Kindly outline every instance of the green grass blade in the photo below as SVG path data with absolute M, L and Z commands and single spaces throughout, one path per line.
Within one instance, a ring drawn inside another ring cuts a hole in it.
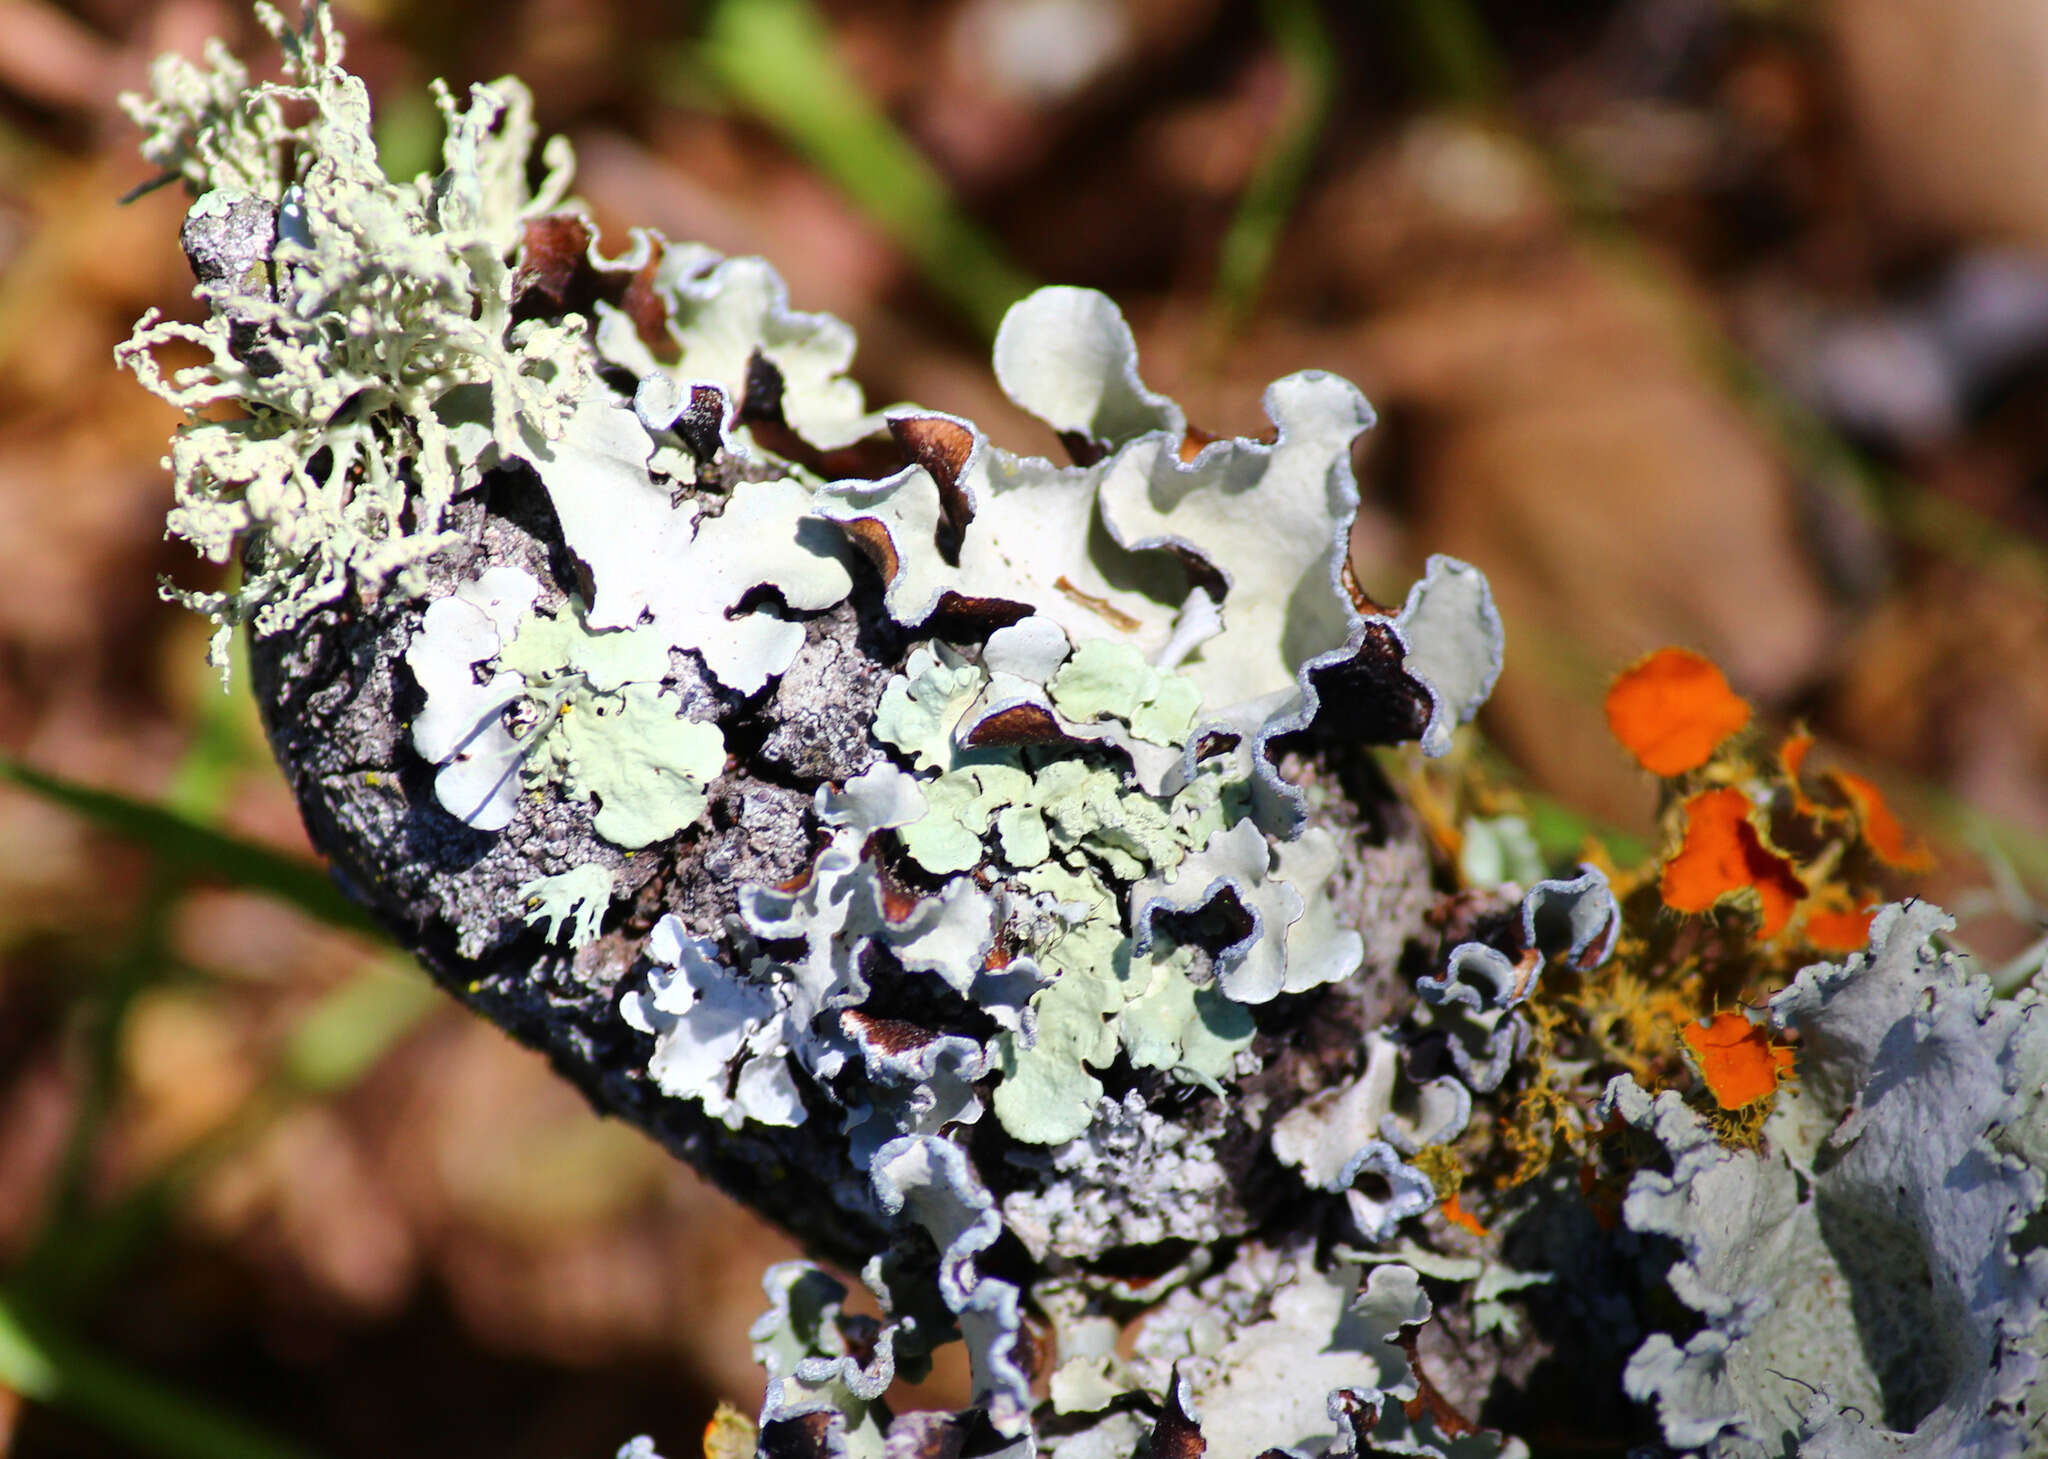
M 1008 306 L 1036 287 L 1034 281 L 1011 264 L 992 240 L 956 208 L 944 177 L 886 116 L 834 54 L 830 29 L 808 0 L 718 0 L 697 57 L 718 87 L 736 104 L 775 130 L 845 193 L 915 261 L 931 286 L 957 307 L 983 333 L 992 337 Z
M 143 1452 L 164 1459 L 307 1459 L 307 1451 L 194 1399 L 161 1382 L 97 1354 L 80 1342 L 35 1319 L 8 1293 L 0 1291 L 0 1383 L 32 1401 L 65 1411 Z
M 329 1096 L 352 1086 L 396 1044 L 445 1002 L 439 990 L 407 960 L 405 967 L 387 966 L 363 973 L 324 995 L 301 1019 L 292 1032 L 284 1050 L 279 1078 L 291 1091 L 302 1095 Z
M 271 895 L 330 925 L 354 932 L 380 934 L 367 915 L 345 898 L 319 866 L 210 827 L 177 812 L 115 792 L 90 786 L 41 771 L 0 755 L 0 782 L 10 782 L 78 815 L 97 826 L 134 841 L 153 852 L 167 871 L 181 879 L 208 880 Z
M 1439 102 L 1464 110 L 1482 110 L 1493 106 L 1504 95 L 1504 66 L 1478 10 L 1464 0 L 1399 0 L 1396 9 L 1408 50 L 1410 69 Z
M 1210 334 L 1219 342 L 1235 332 L 1256 306 L 1282 234 L 1307 175 L 1329 115 L 1337 78 L 1336 52 L 1314 0 L 1265 0 L 1261 10 L 1286 72 L 1286 97 L 1281 115 L 1266 142 L 1221 245 L 1209 309 Z
M 267 1080 L 223 1125 L 205 1133 L 105 1208 L 79 1212 L 51 1226 L 10 1277 L 15 1293 L 44 1315 L 65 1316 L 88 1311 L 165 1229 L 193 1187 L 222 1158 L 244 1148 L 284 1110 L 300 1099 L 335 1096 L 353 1085 L 444 1002 L 437 989 L 406 960 L 395 956 L 325 993 L 294 1025 Z

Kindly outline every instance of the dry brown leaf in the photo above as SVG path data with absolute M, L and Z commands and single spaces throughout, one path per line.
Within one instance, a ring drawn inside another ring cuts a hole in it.
M 2030 0 L 1836 0 L 1826 11 L 1839 55 L 1848 99 L 1866 155 L 1865 172 L 1872 186 L 1901 220 L 1942 233 L 2048 246 L 2048 190 L 2040 184 L 2040 160 L 2048 151 L 2048 9 Z

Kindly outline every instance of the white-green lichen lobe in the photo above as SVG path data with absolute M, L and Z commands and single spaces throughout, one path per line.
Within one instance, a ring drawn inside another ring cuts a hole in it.
M 763 607 L 741 609 L 742 598 L 771 588 L 789 610 L 818 611 L 838 603 L 851 588 L 842 541 L 809 517 L 813 492 L 796 478 L 736 483 L 717 516 L 705 517 L 696 501 L 675 502 L 674 484 L 652 473 L 658 443 L 638 414 L 600 390 L 584 400 L 557 439 L 536 452 L 535 465 L 570 548 L 589 569 L 596 586 L 587 621 L 592 630 L 642 632 L 662 645 L 696 654 L 717 682 L 743 694 L 754 694 L 787 668 L 804 640 L 801 624 Z
M 687 718 L 675 696 L 663 689 L 671 646 L 647 630 L 592 631 L 582 605 L 572 598 L 553 616 L 531 608 L 539 584 L 520 569 L 498 568 L 429 607 L 405 659 L 427 697 L 413 725 L 413 746 L 440 769 L 435 790 L 443 808 L 478 830 L 499 831 L 512 822 L 521 789 L 544 792 L 554 785 L 578 800 L 595 801 L 592 829 L 617 846 L 633 850 L 673 836 L 695 822 L 705 809 L 705 789 L 725 768 L 725 745 L 717 725 Z
M 525 905 L 525 920 L 539 927 L 550 944 L 565 937 L 570 949 L 578 949 L 594 941 L 613 896 L 613 875 L 609 869 L 596 863 L 583 863 L 563 872 L 531 881 L 519 887 L 517 895 Z

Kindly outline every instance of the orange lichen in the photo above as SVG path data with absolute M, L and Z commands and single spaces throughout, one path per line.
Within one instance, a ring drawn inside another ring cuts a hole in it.
M 1931 869 L 1934 860 L 1924 844 L 1909 839 L 1902 825 L 1890 809 L 1880 788 L 1870 780 L 1847 772 L 1831 771 L 1828 778 L 1854 806 L 1864 842 L 1884 864 L 1898 870 L 1919 871 Z
M 1786 777 L 1796 788 L 1805 758 L 1815 744 L 1814 736 L 1803 731 L 1787 736 L 1781 744 L 1779 751 L 1780 764 Z
M 1681 849 L 1664 865 L 1659 886 L 1664 903 L 1676 911 L 1698 913 L 1709 911 L 1725 897 L 1747 889 L 1756 892 L 1760 915 L 1759 935 L 1767 941 L 1783 930 L 1807 889 L 1789 861 L 1766 846 L 1750 819 L 1751 805 L 1744 793 L 1730 788 L 1697 793 L 1685 802 L 1686 825 Z
M 1581 1162 L 1579 1170 L 1579 1185 L 1581 1194 L 1602 1232 L 1613 1232 L 1620 1226 L 1625 1185 L 1604 1177 L 1592 1161 Z
M 1629 970 L 1630 959 L 1615 962 L 1596 981 L 1589 981 L 1576 1000 L 1582 1032 L 1600 1058 L 1623 1067 L 1640 1083 L 1650 1087 L 1658 1082 L 1658 1070 L 1675 1029 L 1691 1017 L 1695 1004 L 1673 987 L 1654 987 Z
M 1809 912 L 1802 927 L 1805 942 L 1816 950 L 1838 953 L 1860 952 L 1868 946 L 1870 924 L 1879 903 L 1872 900 L 1858 907 L 1819 907 Z
M 1806 758 L 1816 743 L 1813 735 L 1801 729 L 1787 736 L 1781 743 L 1778 754 L 1780 768 L 1788 789 L 1792 808 L 1797 814 L 1810 820 L 1828 819 L 1837 814 L 1808 796 L 1801 782 L 1801 776 Z
M 1653 653 L 1624 672 L 1611 687 L 1604 702 L 1610 730 L 1643 767 L 1660 776 L 1676 776 L 1702 766 L 1728 737 L 1745 727 L 1752 713 L 1747 702 L 1734 694 L 1719 668 L 1702 656 L 1683 649 L 1665 648 Z
M 1775 1093 L 1782 1077 L 1792 1072 L 1794 1050 L 1773 1044 L 1768 1030 L 1752 1023 L 1746 1015 L 1738 1012 L 1721 1012 L 1710 1020 L 1687 1024 L 1680 1035 L 1710 1093 L 1722 1110 L 1741 1110 Z
M 1675 648 L 1650 656 L 1618 678 L 1606 704 L 1613 731 L 1645 767 L 1666 775 L 1661 812 L 1666 838 L 1660 854 L 1622 865 L 1596 843 L 1580 854 L 1605 872 L 1622 916 L 1607 959 L 1587 967 L 1551 959 L 1522 1002 L 1529 1042 L 1495 1120 L 1467 1132 L 1456 1149 L 1493 1198 L 1547 1172 L 1579 1163 L 1587 1201 L 1602 1224 L 1616 1223 L 1631 1171 L 1648 1155 L 1617 1134 L 1590 1129 L 1593 1099 L 1610 1076 L 1625 1071 L 1645 1090 L 1681 1086 L 1723 1146 L 1759 1149 L 1795 1054 L 1742 1012 L 1784 988 L 1805 964 L 1862 950 L 1889 880 L 1880 870 L 1926 865 L 1926 850 L 1892 817 L 1875 785 L 1816 761 L 1817 739 L 1799 724 L 1763 736 L 1750 727 L 1751 713 L 1710 662 Z M 1444 802 L 1460 816 L 1493 814 L 1485 788 L 1462 785 Z M 1435 1192 L 1446 1221 L 1469 1230 L 1455 1185 L 1444 1180 Z M 1469 900 L 1446 900 L 1435 925 L 1461 928 Z
M 1489 1233 L 1487 1228 L 1462 1207 L 1459 1195 L 1455 1192 L 1442 1202 L 1440 1209 L 1446 1220 L 1480 1238 L 1485 1238 Z

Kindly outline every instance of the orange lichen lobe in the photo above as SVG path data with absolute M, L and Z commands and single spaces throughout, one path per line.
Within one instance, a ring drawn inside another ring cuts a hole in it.
M 1488 1236 L 1488 1229 L 1471 1214 L 1462 1207 L 1459 1194 L 1455 1192 L 1441 1203 L 1441 1211 L 1447 1221 L 1480 1238 Z
M 1741 791 L 1727 788 L 1697 793 L 1685 802 L 1686 825 L 1681 849 L 1664 865 L 1659 885 L 1664 904 L 1677 911 L 1704 914 L 1727 896 L 1751 888 L 1757 893 L 1760 915 L 1759 935 L 1767 941 L 1783 930 L 1807 889 L 1788 860 L 1767 847 L 1750 819 L 1751 803 Z
M 1811 733 L 1797 732 L 1786 737 L 1780 746 L 1779 759 L 1784 774 L 1796 787 L 1805 759 L 1815 745 L 1815 738 Z
M 1792 809 L 1801 816 L 1810 819 L 1824 819 L 1832 813 L 1808 796 L 1800 780 L 1805 762 L 1816 742 L 1813 735 L 1802 729 L 1787 736 L 1781 743 L 1778 754 L 1780 769 L 1788 789 Z
M 1646 770 L 1661 776 L 1677 776 L 1705 764 L 1722 742 L 1748 724 L 1752 710 L 1747 702 L 1734 694 L 1720 668 L 1701 655 L 1679 648 L 1663 648 L 1651 654 L 1619 675 L 1606 696 L 1605 709 L 1610 730 Z
M 1680 1037 L 1692 1056 L 1710 1093 L 1722 1110 L 1741 1110 L 1775 1093 L 1781 1079 L 1791 1072 L 1795 1051 L 1772 1043 L 1768 1030 L 1752 1023 L 1745 1014 L 1729 1011 L 1683 1027 Z
M 1923 843 L 1909 838 L 1901 823 L 1890 809 L 1880 788 L 1869 779 L 1842 771 L 1830 771 L 1828 777 L 1855 809 L 1863 840 L 1884 864 L 1897 870 L 1924 871 L 1933 867 L 1933 857 Z
M 1860 952 L 1868 946 L 1870 925 L 1878 905 L 1874 900 L 1857 907 L 1816 908 L 1807 915 L 1802 929 L 1805 941 L 1816 950 L 1838 953 Z

